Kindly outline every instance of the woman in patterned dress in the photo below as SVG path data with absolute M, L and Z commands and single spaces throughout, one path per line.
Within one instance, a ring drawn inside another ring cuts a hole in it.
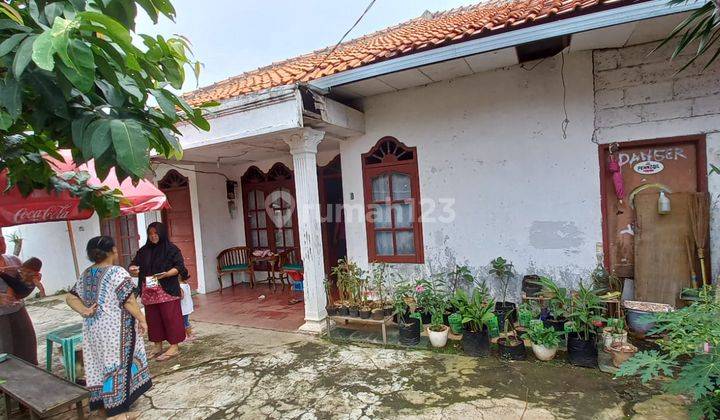
M 83 353 L 86 375 L 87 386 L 90 391 L 90 410 L 104 409 L 106 416 L 115 419 L 137 419 L 137 414 L 129 411 L 133 402 L 152 386 L 142 336 L 147 329 L 145 318 L 138 305 L 134 292 L 135 286 L 128 272 L 115 264 L 118 256 L 114 241 L 111 237 L 100 236 L 89 240 L 87 247 L 88 258 L 95 264 L 86 269 L 67 297 L 67 304 L 84 318 L 83 333 Z

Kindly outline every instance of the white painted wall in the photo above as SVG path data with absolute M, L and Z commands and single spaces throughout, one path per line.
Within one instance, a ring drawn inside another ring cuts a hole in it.
M 409 269 L 428 272 L 444 271 L 456 263 L 468 265 L 483 275 L 490 260 L 498 256 L 509 257 L 520 274 L 531 273 L 548 274 L 565 283 L 575 282 L 595 267 L 595 243 L 602 239 L 597 146 L 591 142 L 593 131 L 593 79 L 591 53 L 584 52 L 565 56 L 565 75 L 569 124 L 565 140 L 560 126 L 564 118 L 560 57 L 546 60 L 530 72 L 516 66 L 365 99 L 366 135 L 341 145 L 345 205 L 363 205 L 363 194 L 360 155 L 368 151 L 383 136 L 393 136 L 407 145 L 418 147 L 420 188 L 423 201 L 446 199 L 454 200 L 455 221 L 451 223 L 427 222 L 423 223 L 425 256 L 425 265 Z M 351 258 L 365 265 L 368 261 L 365 220 L 353 220 L 346 210 L 348 253 Z M 430 207 L 423 205 L 423 216 L 429 216 Z
M 43 263 L 42 272 L 43 276 L 42 280 L 47 294 L 53 294 L 63 290 L 68 290 L 77 280 L 73 263 L 69 237 L 66 222 L 52 222 L 3 228 L 3 233 L 6 237 L 16 231 L 24 239 L 22 251 L 19 257 L 23 260 L 32 257 L 39 257 Z M 86 256 L 85 248 L 89 239 L 100 234 L 100 224 L 96 215 L 87 220 L 70 222 L 72 227 L 75 238 L 75 245 L 77 250 L 79 267 L 81 272 L 90 264 Z M 12 253 L 12 244 L 8 241 L 8 253 Z

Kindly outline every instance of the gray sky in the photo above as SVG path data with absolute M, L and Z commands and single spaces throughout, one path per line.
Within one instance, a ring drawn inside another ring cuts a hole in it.
M 164 18 L 155 26 L 145 15 L 140 18 L 137 29 L 141 33 L 169 35 L 177 33 L 188 37 L 193 44 L 195 55 L 205 66 L 200 77 L 200 87 L 268 64 L 335 44 L 367 7 L 368 0 L 173 0 L 177 14 L 176 24 Z M 347 40 L 420 16 L 425 10 L 438 11 L 479 2 L 479 0 L 378 0 L 359 25 L 348 35 Z M 193 75 L 189 72 L 191 79 L 185 85 L 185 91 L 192 90 L 195 86 Z

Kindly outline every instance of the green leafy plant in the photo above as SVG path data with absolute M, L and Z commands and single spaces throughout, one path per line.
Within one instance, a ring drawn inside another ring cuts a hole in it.
M 663 335 L 663 339 L 656 341 L 661 349 L 640 352 L 623 364 L 617 374 L 619 376 L 630 376 L 639 375 L 644 383 L 662 376 L 673 379 L 665 383 L 665 389 L 672 393 L 689 395 L 693 401 L 690 413 L 693 419 L 717 419 L 720 412 L 720 322 L 720 299 L 706 287 L 700 292 L 701 300 L 676 311 L 665 313 L 657 313 L 652 315 L 655 326 L 649 333 Z
M 447 292 L 439 288 L 432 289 L 432 294 L 428 302 L 428 308 L 431 314 L 431 330 L 436 331 L 443 331 L 445 327 L 444 324 L 444 317 L 445 313 L 450 306 Z
M 540 317 L 542 309 L 539 301 L 531 301 L 523 302 L 518 308 L 518 319 L 521 326 L 527 326 L 531 320 L 537 319 Z
M 397 315 L 398 323 L 405 325 L 409 324 L 409 320 L 410 316 L 413 311 L 408 302 L 414 301 L 414 286 L 406 282 L 403 282 L 396 285 L 393 296 L 393 302 L 394 314 Z
M 572 331 L 579 333 L 584 340 L 589 340 L 591 334 L 595 329 L 595 324 L 604 321 L 602 314 L 605 308 L 597 290 L 586 287 L 581 283 L 577 291 L 571 298 L 571 309 L 566 318 L 571 322 L 572 327 Z
M 362 285 L 364 272 L 356 263 L 347 259 L 340 259 L 337 266 L 333 267 L 331 271 L 337 280 L 337 285 L 339 292 L 339 296 L 341 301 L 351 306 L 358 306 L 362 301 Z
M 370 275 L 371 283 L 372 287 L 377 294 L 379 300 L 380 308 L 386 303 L 386 298 L 385 294 L 387 290 L 385 286 L 386 279 L 387 265 L 386 263 L 377 263 L 372 266 Z
M 456 265 L 455 269 L 447 274 L 448 283 L 449 289 L 449 294 L 454 295 L 456 291 L 464 286 L 468 286 L 473 284 L 475 280 L 469 268 L 470 267 Z
M 560 338 L 563 333 L 557 331 L 551 327 L 545 327 L 541 322 L 537 322 L 531 324 L 523 335 L 523 338 L 529 339 L 534 344 L 543 346 L 547 348 L 557 348 L 560 344 Z
M 507 291 L 511 279 L 515 277 L 513 270 L 513 264 L 501 257 L 498 257 L 491 261 L 491 268 L 489 271 L 490 274 L 495 276 L 500 284 L 502 293 L 501 302 L 507 302 Z
M 457 290 L 452 300 L 453 306 L 455 306 L 462 317 L 462 322 L 465 328 L 469 331 L 477 333 L 482 331 L 483 326 L 487 326 L 494 316 L 493 312 L 494 304 L 494 300 L 488 296 L 487 288 L 474 288 L 472 295 L 468 295 L 464 290 Z
M 539 285 L 542 287 L 541 294 L 548 298 L 548 308 L 552 316 L 556 319 L 566 318 L 572 304 L 570 295 L 567 289 L 558 285 L 549 277 L 541 277 L 536 281 L 532 282 Z
M 676 45 L 672 55 L 673 59 L 687 49 L 692 48 L 693 45 L 697 45 L 694 55 L 680 70 L 684 70 L 702 56 L 709 54 L 710 56 L 704 67 L 707 68 L 720 56 L 720 46 L 716 43 L 720 37 L 720 17 L 719 12 L 720 4 L 716 1 L 708 1 L 699 8 L 694 11 L 675 28 L 655 49 L 655 51 L 677 39 Z M 667 5 L 672 6 L 684 4 L 689 0 L 670 0 Z
M 114 166 L 120 182 L 129 177 L 136 181 L 150 171 L 150 152 L 154 151 L 161 157 L 176 159 L 182 156 L 176 124 L 186 122 L 206 131 L 210 125 L 203 116 L 201 107 L 193 107 L 168 88 L 180 89 L 185 81 L 186 67 L 198 75 L 201 65 L 193 59 L 189 41 L 181 35 L 169 38 L 135 33 L 135 26 L 138 10 L 142 8 L 155 23 L 161 15 L 174 20 L 175 10 L 169 0 L 60 0 L 56 1 L 14 0 L 0 2 L 0 76 L 0 170 L 7 170 L 10 184 L 26 195 L 37 189 L 68 191 L 81 199 L 80 206 L 94 208 L 102 217 L 119 215 L 120 193 L 104 188 L 87 186 L 87 176 L 73 174 L 57 176 L 45 158 L 45 154 L 61 160 L 60 149 L 70 149 L 75 163 L 82 164 L 94 158 L 96 171 L 102 180 Z

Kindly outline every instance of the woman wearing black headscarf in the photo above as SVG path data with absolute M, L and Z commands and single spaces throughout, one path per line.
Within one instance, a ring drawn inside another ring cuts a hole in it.
M 178 277 L 189 278 L 180 249 L 169 241 L 166 227 L 161 223 L 156 222 L 149 225 L 147 232 L 147 243 L 139 249 L 129 268 L 131 273 L 138 276 L 140 291 L 147 321 L 149 340 L 155 345 L 149 357 L 156 357 L 160 361 L 167 360 L 180 354 L 178 344 L 185 340 L 185 331 L 180 303 L 181 293 Z M 163 341 L 170 343 L 169 349 L 163 353 Z

